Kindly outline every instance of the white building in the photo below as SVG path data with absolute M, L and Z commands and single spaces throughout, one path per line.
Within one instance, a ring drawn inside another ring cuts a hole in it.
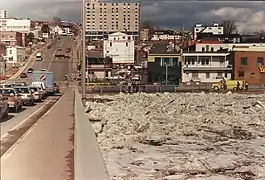
M 5 10 L 0 10 L 0 18 L 7 18 L 7 11 Z
M 234 46 L 243 46 L 250 47 L 248 46 L 252 47 L 251 46 L 255 47 L 260 46 L 265 48 L 265 43 L 215 43 L 217 44 L 213 43 L 198 43 L 196 44 L 195 45 L 195 51 L 198 52 L 215 52 L 222 49 L 228 49 L 228 51 L 230 51 L 232 50 Z
M 0 19 L 0 31 L 13 31 L 22 33 L 26 33 L 26 34 L 30 32 L 30 27 L 31 21 L 29 20 L 13 19 Z
M 190 53 L 183 53 L 182 76 L 182 83 L 187 83 L 191 81 L 195 81 L 205 83 L 217 82 L 224 78 L 227 79 L 231 79 L 232 75 L 232 67 L 229 62 L 229 58 L 228 57 L 230 53 L 223 53 L 197 52 L 194 52 Z
M 197 40 L 197 34 L 200 33 L 211 33 L 215 35 L 223 35 L 224 33 L 224 27 L 218 24 L 219 23 L 216 23 L 212 24 L 214 25 L 206 26 L 202 24 L 196 24 L 194 28 L 193 36 L 194 40 Z
M 54 34 L 61 35 L 63 33 L 63 29 L 58 26 L 54 26 L 56 27 L 53 27 L 51 33 Z
M 16 46 L 13 47 L 9 46 L 10 47 L 6 47 L 6 56 L 4 58 L 6 59 L 6 63 L 13 66 L 18 66 L 22 65 L 22 64 L 25 59 L 25 49 L 24 47 Z
M 132 35 L 128 35 L 124 33 L 118 32 L 117 32 L 110 35 L 109 36 L 108 40 L 104 40 L 103 51 L 103 57 L 111 57 L 113 61 L 113 64 L 134 64 L 135 54 L 135 43 Z

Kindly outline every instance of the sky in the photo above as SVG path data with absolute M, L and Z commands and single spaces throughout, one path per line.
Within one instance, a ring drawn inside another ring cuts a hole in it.
M 222 1 L 211 0 L 205 1 L 199 0 L 195 1 L 187 0 L 170 0 L 172 1 L 144 0 L 130 1 L 126 0 L 120 1 L 116 0 L 115 2 L 137 2 L 141 3 L 141 20 L 148 20 L 155 23 L 161 27 L 170 28 L 182 28 L 189 29 L 195 25 L 196 23 L 211 24 L 216 21 L 218 22 L 222 22 L 222 20 L 233 20 L 237 22 L 237 27 L 238 31 L 243 33 L 256 32 L 261 30 L 265 30 L 265 1 L 243 1 L 245 0 L 237 1 L 228 1 L 230 0 Z M 10 16 L 46 20 L 51 20 L 56 16 L 64 20 L 70 20 L 80 22 L 81 16 L 81 0 L 0 0 L 0 9 L 4 9 L 8 10 Z

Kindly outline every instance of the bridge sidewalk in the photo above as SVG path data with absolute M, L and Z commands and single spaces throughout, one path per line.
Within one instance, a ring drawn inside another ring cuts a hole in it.
M 62 97 L 47 114 L 42 117 L 26 135 L 15 145 L 11 151 L 1 157 L 1 179 L 6 180 L 73 180 L 73 153 L 74 145 L 73 147 L 74 133 L 74 93 L 72 89 L 68 88 Z

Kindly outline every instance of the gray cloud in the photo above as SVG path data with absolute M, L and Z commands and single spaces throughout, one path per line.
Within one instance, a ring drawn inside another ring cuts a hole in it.
M 208 24 L 214 21 L 220 21 L 230 19 L 237 21 L 238 29 L 240 31 L 247 32 L 258 31 L 265 28 L 265 1 L 239 1 L 241 2 L 231 1 L 216 2 L 204 1 L 173 1 L 139 0 L 136 2 L 141 2 L 141 16 L 142 20 L 150 20 L 161 26 L 170 28 L 181 27 L 191 28 L 196 23 L 204 23 Z M 61 17 L 63 19 L 67 20 L 80 21 L 81 13 L 81 0 L 47 0 L 43 1 L 39 0 L 11 0 L 4 2 L 0 2 L 0 7 L 6 8 L 10 11 L 10 15 L 15 16 L 29 17 L 35 19 L 51 19 L 55 16 Z

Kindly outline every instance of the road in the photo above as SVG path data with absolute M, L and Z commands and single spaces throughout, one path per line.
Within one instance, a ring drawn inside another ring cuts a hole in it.
M 24 179 L 31 180 L 29 179 L 36 180 L 47 179 L 56 180 L 69 178 L 69 169 L 71 165 L 70 159 L 73 144 L 71 138 L 73 134 L 73 94 L 71 88 L 62 88 L 65 93 L 59 101 L 40 119 L 35 123 L 33 127 L 28 131 L 26 136 L 18 140 L 1 158 L 1 179 L 10 180 Z M 50 49 L 45 49 L 41 51 L 43 57 L 43 61 L 35 61 L 31 63 L 25 71 L 30 67 L 36 70 L 46 69 L 53 72 L 54 74 L 55 81 L 60 83 L 64 81 L 64 73 L 71 75 L 73 64 L 71 58 L 67 59 L 57 59 L 54 57 L 60 47 L 61 53 L 65 53 L 65 49 L 69 48 L 73 49 L 74 41 L 69 37 L 61 37 L 62 39 L 53 41 Z M 25 107 L 21 113 L 11 113 L 8 119 L 1 123 L 1 147 L 8 139 L 3 138 L 20 129 L 20 128 L 29 121 L 30 117 L 44 107 L 53 97 L 49 97 L 48 99 L 31 107 Z M 28 78 L 13 80 L 11 81 L 26 81 L 30 84 L 32 80 L 32 74 L 28 74 Z M 36 153 L 36 157 L 32 155 Z M 68 54 L 71 56 L 72 52 Z
M 64 81 L 64 74 L 71 74 L 73 69 L 71 68 L 73 67 L 72 62 L 73 64 L 72 58 L 68 59 L 61 58 L 57 58 L 54 56 L 58 53 L 63 53 L 67 55 L 71 56 L 72 54 L 72 50 L 70 53 L 66 54 L 65 51 L 68 47 L 69 48 L 73 49 L 73 45 L 75 42 L 70 37 L 66 37 L 62 36 L 61 38 L 56 40 L 51 44 L 51 48 L 49 49 L 47 48 L 41 51 L 43 57 L 43 61 L 36 61 L 31 64 L 30 64 L 28 68 L 32 68 L 35 70 L 40 70 L 45 69 L 54 73 L 54 78 L 56 82 L 60 82 Z M 32 74 L 28 74 L 28 77 L 27 79 L 30 83 L 32 80 Z M 61 49 L 61 52 L 58 52 L 58 49 Z

